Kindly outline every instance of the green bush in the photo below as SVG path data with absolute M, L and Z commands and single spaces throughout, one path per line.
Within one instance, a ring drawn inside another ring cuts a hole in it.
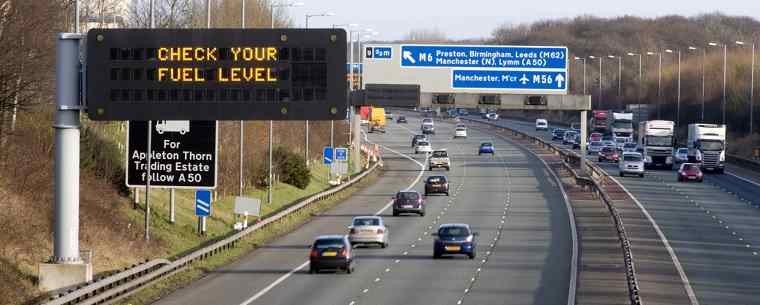
M 278 177 L 279 181 L 292 185 L 301 189 L 305 189 L 309 185 L 311 178 L 311 174 L 306 164 L 304 157 L 292 151 L 285 147 L 276 147 L 273 152 L 273 158 L 272 163 L 273 169 L 273 173 Z M 257 180 L 261 181 L 263 186 L 267 186 L 267 167 L 262 167 Z

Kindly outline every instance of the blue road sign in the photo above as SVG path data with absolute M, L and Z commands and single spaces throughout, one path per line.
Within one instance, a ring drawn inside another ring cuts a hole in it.
M 195 216 L 210 216 L 211 210 L 211 191 L 207 190 L 196 190 L 195 211 Z
M 323 164 L 324 164 L 328 165 L 333 163 L 333 148 L 331 147 L 324 147 L 323 152 Z
M 348 152 L 347 148 L 336 148 L 335 151 L 335 160 L 338 161 L 347 161 L 348 159 Z
M 452 72 L 452 89 L 486 89 L 503 90 L 507 89 L 520 90 L 531 90 L 550 91 L 554 90 L 563 92 L 567 90 L 567 76 L 565 72 L 533 71 L 515 71 L 493 70 L 462 70 L 454 69 Z
M 401 45 L 401 68 L 421 67 L 432 68 L 469 68 L 492 69 L 519 69 L 532 70 L 555 69 L 559 71 L 567 71 L 567 47 L 502 46 L 452 45 Z
M 374 46 L 372 47 L 366 47 L 365 52 L 365 57 L 369 59 L 391 59 L 392 57 L 392 47 L 388 46 Z
M 355 63 L 353 64 L 354 72 L 357 73 L 362 73 L 362 63 Z M 346 69 L 347 73 L 350 73 L 351 71 L 351 64 L 349 63 L 346 64 Z

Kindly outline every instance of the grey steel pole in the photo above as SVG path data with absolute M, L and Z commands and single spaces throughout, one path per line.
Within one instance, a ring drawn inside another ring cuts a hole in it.
M 330 147 L 332 147 L 331 159 L 335 162 L 335 155 L 334 136 L 334 120 L 330 120 Z M 332 170 L 330 169 L 328 173 L 328 178 L 329 176 L 328 182 L 332 177 Z
M 583 94 L 586 95 L 587 93 L 587 87 L 586 74 L 587 76 L 586 69 L 586 58 L 584 58 L 582 59 L 583 63 Z
M 598 107 L 602 108 L 603 101 L 602 82 L 603 84 L 602 65 L 603 57 L 600 56 L 599 59 L 599 95 L 598 99 L 599 103 Z
M 240 135 L 239 148 L 239 196 L 243 197 L 244 191 L 244 121 L 240 120 L 239 124 L 240 129 L 239 131 Z M 246 1 L 242 0 L 241 9 L 241 28 L 245 29 L 246 25 L 246 18 L 245 13 Z
M 171 189 L 170 190 L 170 221 L 171 223 L 175 223 L 176 219 L 175 214 L 175 197 L 176 199 L 175 189 L 173 188 Z
M 678 58 L 678 66 L 677 87 L 677 107 L 676 122 L 675 127 L 679 127 L 680 117 L 680 113 L 681 91 L 681 51 L 680 48 L 677 52 Z
M 273 2 L 270 6 L 270 12 L 271 28 L 274 28 L 275 23 L 274 20 L 274 6 Z
M 354 89 L 354 54 L 353 33 L 354 31 L 349 30 L 350 50 L 350 63 L 349 65 L 350 69 L 349 76 L 350 74 L 349 85 L 349 91 L 353 91 Z
M 638 55 L 639 59 L 638 66 L 638 82 L 639 82 L 637 95 L 637 99 L 638 105 L 637 104 L 638 117 L 638 121 L 641 122 L 642 121 L 641 112 L 641 108 L 642 104 L 641 99 L 641 91 L 643 82 L 642 75 L 642 55 L 640 52 Z
M 307 119 L 305 122 L 305 148 L 306 164 L 308 168 L 310 164 L 309 149 L 309 122 Z
M 727 66 L 727 45 L 723 43 L 723 86 L 722 107 L 722 124 L 726 124 L 726 88 Z
M 701 117 L 700 122 L 704 122 L 705 116 L 705 70 L 706 52 L 706 48 L 702 48 L 703 50 L 701 66 L 701 74 L 702 72 L 701 78 L 702 76 L 701 83 Z
M 662 52 L 658 52 L 658 90 L 657 111 L 657 119 L 659 120 L 661 117 L 660 113 L 661 97 L 661 93 L 662 65 Z
M 750 95 L 749 124 L 749 135 L 751 135 L 753 131 L 753 115 L 754 109 L 753 105 L 754 89 L 754 82 L 755 60 L 755 43 L 753 43 L 752 46 L 751 72 L 751 74 Z
M 150 187 L 151 181 L 152 141 L 152 121 L 148 120 L 147 137 L 147 144 L 146 148 L 147 158 L 146 177 L 145 194 L 145 215 L 144 219 L 145 225 L 144 239 L 149 242 L 150 238 Z M 149 3 L 150 28 L 155 28 L 154 4 L 154 0 L 151 0 Z
M 80 33 L 80 2 L 81 1 L 77 0 L 75 2 L 75 12 L 74 31 L 76 33 Z
M 272 188 L 273 184 L 272 163 L 273 138 L 273 122 L 271 119 L 269 122 L 269 131 L 268 144 L 269 148 L 268 165 L 268 184 L 267 201 L 270 205 L 272 202 Z
M 619 106 L 622 106 L 621 96 L 622 92 L 622 81 L 621 83 L 622 75 L 622 58 L 621 56 L 617 56 L 618 60 L 618 95 L 617 93 L 618 102 Z
M 587 173 L 587 170 L 585 160 L 586 156 L 587 126 L 587 111 L 584 110 L 580 112 L 580 125 L 581 137 L 580 135 L 581 141 L 581 156 L 580 169 L 582 174 Z
M 81 259 L 79 255 L 79 209 L 80 113 L 80 97 L 79 93 L 80 77 L 79 43 L 82 37 L 79 33 L 62 33 L 58 35 L 56 55 L 56 105 L 55 120 L 53 125 L 55 138 L 54 147 L 54 201 L 55 205 L 54 216 L 54 243 L 52 263 L 80 263 Z

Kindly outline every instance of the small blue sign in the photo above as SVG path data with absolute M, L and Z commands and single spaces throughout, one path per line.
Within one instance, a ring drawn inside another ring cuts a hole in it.
M 568 53 L 565 47 L 504 46 L 453 45 L 402 45 L 400 49 L 401 53 L 401 67 L 456 68 L 520 69 L 554 69 L 565 71 L 567 67 L 567 57 Z
M 362 68 L 363 64 L 361 63 L 353 63 L 354 73 L 362 73 Z M 347 73 L 351 73 L 351 64 L 349 63 L 346 64 Z
M 392 57 L 392 47 L 387 46 L 389 47 L 373 46 L 375 47 L 367 47 L 365 51 L 365 57 L 369 59 L 391 59 Z
M 506 89 L 523 90 L 559 91 L 564 92 L 567 90 L 567 76 L 565 72 L 524 71 L 483 70 L 455 70 L 452 71 L 452 89 L 487 89 L 502 90 Z
M 323 164 L 328 165 L 333 163 L 333 148 L 331 147 L 324 147 L 323 152 Z
M 211 191 L 207 190 L 196 190 L 195 211 L 195 215 L 205 217 L 210 216 L 211 210 Z
M 348 149 L 346 148 L 336 148 L 335 151 L 335 160 L 338 161 L 347 161 L 348 159 Z

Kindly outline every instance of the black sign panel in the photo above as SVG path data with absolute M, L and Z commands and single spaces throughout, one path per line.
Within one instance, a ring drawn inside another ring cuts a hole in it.
M 86 96 L 89 118 L 94 120 L 341 120 L 347 108 L 346 59 L 346 32 L 341 29 L 94 29 L 87 32 L 87 75 Z
M 153 121 L 151 141 L 151 187 L 167 187 L 212 189 L 216 187 L 217 165 L 217 123 L 213 121 L 169 121 Z M 128 130 L 126 164 L 127 171 L 126 183 L 128 187 L 145 186 L 147 174 L 147 135 L 148 125 L 147 121 L 130 121 Z
M 352 97 L 351 102 L 355 105 L 369 105 L 387 107 L 416 107 L 419 105 L 420 95 L 420 85 L 396 84 L 366 84 L 365 86 L 364 95 L 362 100 Z
M 546 106 L 547 104 L 547 100 L 545 96 L 527 96 L 524 101 L 524 105 L 533 106 Z

